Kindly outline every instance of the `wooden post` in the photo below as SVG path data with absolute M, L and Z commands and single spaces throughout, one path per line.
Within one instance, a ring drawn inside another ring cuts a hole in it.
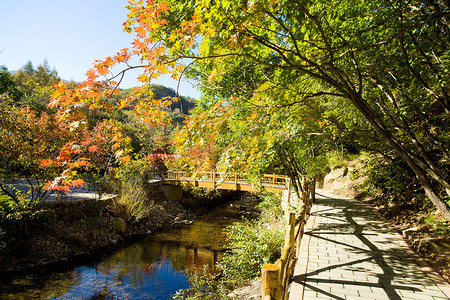
M 312 203 L 315 203 L 316 201 L 315 192 L 316 194 L 316 178 L 314 178 L 312 183 L 311 192 L 311 197 Z
M 215 190 L 216 181 L 216 177 L 215 170 L 213 170 L 212 173 L 213 187 Z
M 297 243 L 297 257 L 299 254 L 299 252 L 301 240 L 304 230 L 305 225 L 309 210 L 309 200 L 310 200 L 307 193 L 302 193 L 303 203 L 304 204 L 303 206 L 300 214 L 299 217 L 301 219 L 301 223 L 299 225 L 299 229 Z
M 176 171 L 176 181 L 180 180 L 179 179 L 179 171 Z
M 272 175 L 272 185 L 275 185 L 275 176 L 277 175 L 273 174 Z
M 297 200 L 299 200 L 298 209 L 299 214 L 301 210 L 305 204 L 305 197 L 306 193 L 305 191 L 301 191 L 300 194 L 300 199 Z
M 262 298 L 265 299 L 278 300 L 282 299 L 282 292 L 281 285 L 279 279 L 279 272 L 280 268 L 276 265 L 272 264 L 265 264 L 262 268 L 261 276 L 262 280 Z
M 237 173 L 235 172 L 234 176 L 235 190 L 237 191 L 238 190 L 237 177 Z
M 298 234 L 296 246 L 296 257 L 298 257 L 300 253 L 299 252 L 300 250 L 301 240 L 303 236 L 304 231 L 305 221 L 306 220 L 302 219 L 299 224 L 298 230 Z
M 161 181 L 164 181 L 164 176 L 163 171 L 162 169 L 160 173 L 161 177 Z
M 295 237 L 295 213 L 287 213 L 287 223 L 285 241 L 280 260 L 281 261 L 280 274 L 280 278 L 281 284 L 283 288 L 283 292 L 285 289 L 286 283 L 288 279 L 289 270 L 287 269 L 290 265 L 289 260 L 292 256 L 293 251 L 294 247 Z

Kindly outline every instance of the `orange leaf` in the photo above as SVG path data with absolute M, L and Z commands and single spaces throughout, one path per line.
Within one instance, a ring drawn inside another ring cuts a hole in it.
M 134 39 L 133 43 L 132 41 L 133 48 L 138 49 L 136 50 L 142 51 L 147 48 L 146 44 L 142 42 L 138 39 Z
M 144 38 L 146 36 L 147 32 L 145 29 L 146 28 L 140 27 L 135 27 L 134 30 L 135 31 L 137 36 L 140 38 Z
M 59 104 L 60 98 L 58 98 L 48 103 L 47 105 L 49 108 L 53 108 L 57 106 Z
M 41 167 L 47 167 L 53 164 L 53 161 L 49 159 L 43 159 L 39 162 L 41 163 Z
M 94 145 L 89 147 L 88 146 L 88 151 L 92 153 L 94 153 L 98 150 L 98 146 Z
M 91 69 L 93 68 L 89 69 L 86 73 L 86 77 L 89 79 L 87 80 L 91 80 L 92 81 L 96 79 L 97 77 L 95 69 Z
M 76 187 L 78 186 L 82 187 L 84 185 L 85 181 L 81 179 L 76 179 L 78 180 L 74 180 L 70 183 L 72 187 Z
M 67 193 L 71 192 L 71 190 L 69 186 L 65 185 L 64 186 L 60 186 L 58 189 L 61 191 L 67 192 Z
M 45 185 L 42 187 L 46 190 L 51 190 L 52 188 L 53 182 L 51 181 L 49 181 L 43 184 Z
M 169 4 L 165 2 L 164 2 L 160 4 L 159 11 L 163 13 L 167 12 L 170 8 Z
M 127 162 L 131 161 L 131 157 L 128 155 L 127 155 L 123 157 L 122 160 L 123 163 L 127 163 Z

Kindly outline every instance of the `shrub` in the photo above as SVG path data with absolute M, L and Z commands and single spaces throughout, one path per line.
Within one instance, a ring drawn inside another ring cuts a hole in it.
M 203 272 L 198 273 L 192 272 L 188 273 L 188 279 L 190 284 L 190 288 L 179 291 L 174 295 L 173 294 L 172 299 L 181 300 L 192 300 L 196 299 L 211 300 L 221 300 L 230 299 L 226 295 L 230 292 L 224 287 L 224 283 L 220 280 L 218 280 L 216 274 L 212 274 L 206 265 L 202 271 Z
M 247 221 L 246 219 L 243 223 L 238 223 L 228 226 L 226 230 L 228 234 L 227 240 L 228 245 L 231 250 L 225 253 L 223 260 L 220 264 L 224 271 L 224 274 L 243 281 L 248 280 L 260 275 L 262 265 L 274 261 L 280 257 L 282 245 L 284 240 L 284 231 L 281 229 L 267 227 L 262 221 L 258 220 Z
M 283 211 L 281 205 L 281 198 L 279 194 L 273 193 L 267 193 L 263 195 L 263 200 L 258 206 L 258 208 L 260 208 L 262 212 L 263 220 L 266 222 L 271 222 L 269 221 L 274 220 L 281 219 L 283 216 Z
M 441 216 L 436 216 L 436 212 L 432 212 L 425 218 L 423 222 L 428 226 L 434 230 L 437 234 L 445 237 L 449 235 L 450 233 L 450 222 Z
M 367 178 L 362 186 L 367 193 L 372 196 L 377 196 L 382 195 L 381 199 L 384 199 L 386 204 L 393 202 L 398 202 L 398 195 L 408 191 L 414 190 L 418 188 L 417 182 L 414 176 L 409 173 L 404 161 L 399 158 L 394 163 L 378 156 L 369 156 L 366 162 L 364 174 Z
M 6 195 L 0 195 L 0 245 L 5 246 L 19 236 L 28 236 L 29 234 L 28 229 L 30 221 L 38 219 L 46 210 L 40 208 L 37 204 L 32 201 L 30 201 L 24 193 L 17 189 L 12 188 L 15 194 L 15 200 Z

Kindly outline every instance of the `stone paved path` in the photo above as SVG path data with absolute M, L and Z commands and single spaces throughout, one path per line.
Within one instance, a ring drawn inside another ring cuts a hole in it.
M 44 202 L 51 203 L 72 202 L 76 202 L 89 199 L 103 200 L 107 200 L 115 197 L 117 195 L 111 194 L 103 194 L 100 198 L 97 192 L 89 190 L 87 187 L 74 187 L 76 188 L 71 188 L 71 192 L 67 193 L 62 197 L 57 197 L 57 194 L 54 193 L 48 196 Z M 11 186 L 20 191 L 26 195 L 30 188 L 30 184 L 24 179 L 16 179 L 14 180 L 6 180 L 6 189 L 14 193 L 11 189 Z M 37 185 L 35 179 L 30 179 L 35 187 Z M 4 194 L 0 190 L 0 195 Z
M 391 233 L 373 209 L 355 200 L 341 198 L 319 191 L 317 197 L 317 204 L 313 208 L 312 216 L 308 222 L 306 235 L 302 242 L 299 259 L 290 289 L 290 299 L 431 299 L 449 299 L 449 285 L 441 278 L 435 274 L 425 273 L 408 254 L 410 251 L 404 249 L 404 242 L 398 239 L 398 235 Z

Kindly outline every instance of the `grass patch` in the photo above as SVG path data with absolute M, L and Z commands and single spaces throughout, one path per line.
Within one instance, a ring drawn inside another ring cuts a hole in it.
M 124 210 L 128 219 L 133 219 L 137 221 L 148 216 L 152 210 L 155 202 L 149 199 L 143 178 L 139 177 L 135 178 L 129 179 L 122 181 L 119 195 L 115 201 L 117 206 Z

